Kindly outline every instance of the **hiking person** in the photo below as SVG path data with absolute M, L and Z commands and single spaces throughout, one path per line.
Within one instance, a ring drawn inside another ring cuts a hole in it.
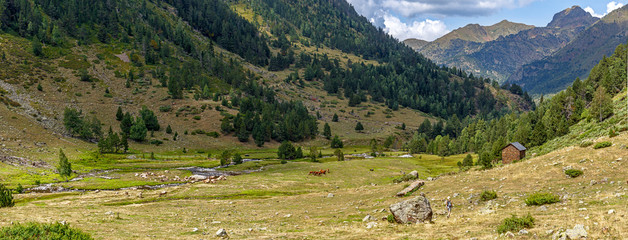
M 447 209 L 447 218 L 449 218 L 451 213 L 451 208 L 452 210 L 453 205 L 452 201 L 451 201 L 449 196 L 448 196 L 445 202 L 445 205 Z

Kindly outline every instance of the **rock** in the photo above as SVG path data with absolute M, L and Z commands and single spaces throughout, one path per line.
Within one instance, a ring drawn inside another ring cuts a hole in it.
M 404 189 L 396 194 L 397 197 L 402 197 L 411 192 L 415 191 L 425 184 L 425 182 L 421 180 L 419 180 L 414 182 Z
M 418 179 L 418 173 L 415 169 L 415 171 L 410 172 L 408 175 L 416 179 L 417 177 Z
M 366 215 L 362 220 L 363 222 L 367 222 L 372 220 L 373 219 L 371 215 Z
M 223 238 L 228 236 L 227 232 L 226 230 L 221 228 L 222 229 L 220 229 L 216 232 L 216 236 L 220 237 L 224 237 Z
M 432 181 L 434 179 L 432 177 L 428 177 L 427 179 L 428 181 Z
M 328 193 L 327 198 L 331 198 L 335 196 L 334 195 L 333 193 Z
M 389 209 L 393 215 L 396 222 L 405 224 L 410 223 L 415 223 L 420 222 L 431 221 L 432 217 L 432 210 L 429 201 L 424 194 L 420 194 L 422 195 L 414 198 L 390 205 Z
M 194 228 L 193 227 L 192 232 L 197 232 L 199 229 L 198 228 Z
M 516 236 L 511 232 L 509 231 L 505 233 L 504 236 L 506 238 L 513 238 Z
M 523 229 L 519 231 L 518 234 L 521 235 L 527 235 L 529 232 L 527 230 Z
M 371 222 L 367 223 L 367 224 L 366 228 L 369 229 L 370 229 L 376 226 L 377 224 L 377 222 Z
M 285 218 L 289 218 L 293 215 L 289 214 L 284 215 Z
M 548 210 L 546 206 L 541 206 L 537 208 L 537 211 L 547 211 Z
M 612 209 L 608 211 L 608 214 L 613 214 L 616 212 L 614 211 L 616 210 Z
M 549 230 L 547 230 L 546 233 L 548 235 L 550 235 L 555 231 L 551 229 Z
M 199 175 L 193 175 L 189 177 L 190 180 L 195 181 L 202 181 L 207 179 L 207 176 Z
M 586 238 L 587 236 L 587 232 L 582 224 L 576 224 L 573 229 L 568 229 L 565 231 L 565 235 L 569 238 L 567 239 L 575 239 Z
M 458 194 L 460 193 L 454 193 L 452 197 L 454 198 L 460 195 Z

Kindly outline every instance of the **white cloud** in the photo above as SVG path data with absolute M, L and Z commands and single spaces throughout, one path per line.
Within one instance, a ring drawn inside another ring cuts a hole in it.
M 492 14 L 504 8 L 513 8 L 525 6 L 537 0 L 348 0 L 358 12 L 368 18 L 372 17 L 373 13 L 380 9 L 400 14 L 405 17 L 428 16 L 436 17 L 457 16 L 483 16 Z
M 411 24 L 407 24 L 403 22 L 398 18 L 387 13 L 384 17 L 383 25 L 384 23 L 384 30 L 390 34 L 394 37 L 399 40 L 404 40 L 410 38 L 416 38 L 425 40 L 432 41 L 445 34 L 449 32 L 445 24 L 441 21 L 437 20 L 433 20 L 427 19 L 423 21 L 415 21 Z
M 601 14 L 595 13 L 595 11 L 589 6 L 587 6 L 584 10 L 592 15 L 592 16 L 600 18 L 604 17 L 606 15 L 611 12 L 624 6 L 624 4 L 613 1 L 612 1 L 607 4 L 607 8 L 606 13 Z

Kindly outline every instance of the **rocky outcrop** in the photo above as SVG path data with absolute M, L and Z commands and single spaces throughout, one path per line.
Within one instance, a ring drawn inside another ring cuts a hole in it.
M 415 191 L 425 184 L 425 182 L 421 180 L 414 182 L 404 189 L 396 194 L 397 197 L 402 197 L 411 192 Z
M 428 199 L 426 198 L 424 194 L 420 194 L 422 195 L 414 198 L 397 203 L 391 205 L 389 208 L 396 222 L 405 224 L 412 223 L 419 223 L 431 221 L 433 213 Z

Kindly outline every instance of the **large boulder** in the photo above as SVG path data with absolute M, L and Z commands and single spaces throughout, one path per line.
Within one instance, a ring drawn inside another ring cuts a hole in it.
M 397 203 L 393 204 L 389 208 L 396 222 L 405 224 L 412 223 L 419 223 L 429 221 L 431 221 L 432 217 L 432 210 L 429 201 L 422 192 L 422 194 L 414 198 Z

